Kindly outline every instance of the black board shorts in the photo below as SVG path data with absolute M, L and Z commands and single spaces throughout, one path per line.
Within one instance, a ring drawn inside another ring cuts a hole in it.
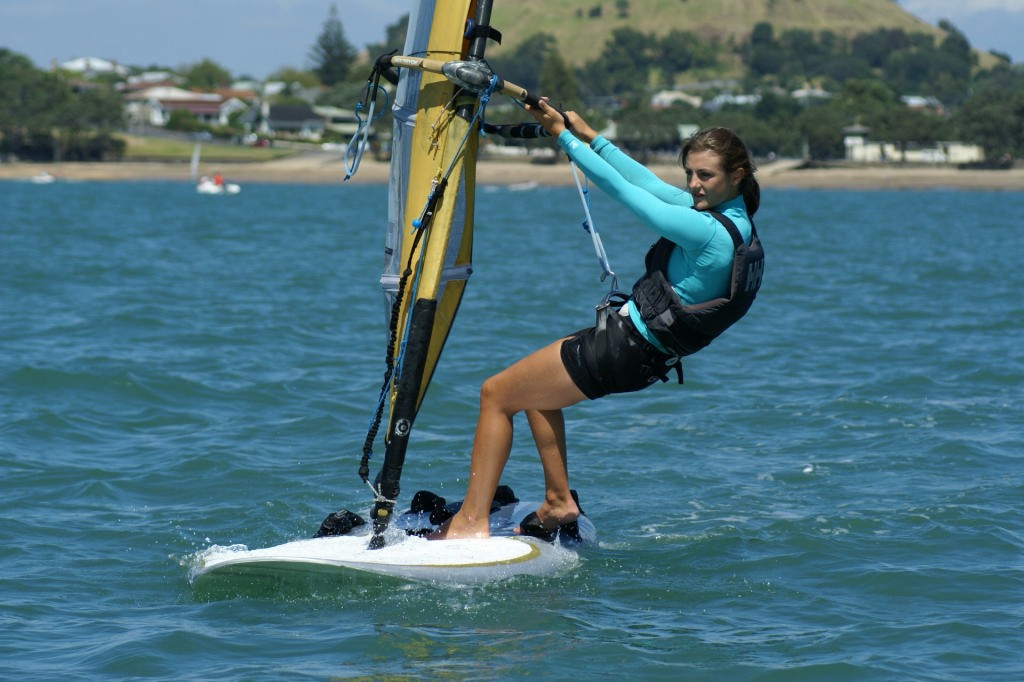
M 640 390 L 658 381 L 666 381 L 668 372 L 680 359 L 659 350 L 642 336 L 629 318 L 612 310 L 599 313 L 597 325 L 574 333 L 563 342 L 560 351 L 562 362 L 577 387 L 591 400 L 610 394 L 630 392 Z

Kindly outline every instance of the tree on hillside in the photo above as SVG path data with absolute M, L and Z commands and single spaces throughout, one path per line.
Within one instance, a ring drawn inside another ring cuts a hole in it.
M 900 160 L 905 160 L 905 153 L 912 143 L 924 146 L 933 144 L 941 139 L 948 138 L 949 124 L 942 118 L 932 113 L 912 109 L 902 105 L 896 105 L 881 112 L 874 117 L 867 119 L 866 123 L 876 137 L 893 142 L 899 147 L 902 156 Z
M 748 107 L 726 107 L 711 118 L 707 125 L 723 126 L 734 130 L 741 138 L 755 157 L 764 157 L 771 153 L 793 156 L 798 155 L 800 147 L 799 131 L 791 125 L 781 126 L 772 121 L 758 117 Z
M 939 46 L 939 52 L 950 58 L 952 63 L 956 63 L 960 68 L 973 66 L 977 64 L 977 58 L 971 51 L 971 47 L 965 35 L 950 22 L 942 19 L 939 23 L 940 28 L 948 33 Z
M 0 47 L 0 155 L 9 155 L 28 160 L 47 161 L 57 158 L 68 160 L 97 160 L 123 152 L 123 144 L 112 140 L 107 133 L 122 124 L 122 102 L 116 91 L 104 86 L 74 91 L 61 73 L 47 72 L 36 69 L 28 58 Z
M 396 22 L 387 26 L 385 30 L 385 40 L 381 43 L 371 43 L 366 45 L 367 52 L 371 60 L 375 60 L 378 56 L 390 53 L 394 51 L 402 52 L 404 46 L 409 22 L 409 14 L 405 14 Z
M 203 125 L 196 114 L 190 111 L 182 109 L 178 109 L 170 112 L 165 129 L 181 132 L 196 132 L 202 129 Z
M 540 76 L 548 54 L 556 48 L 556 40 L 552 35 L 541 32 L 532 35 L 506 56 L 500 56 L 488 60 L 497 73 L 504 79 L 526 88 L 529 92 L 536 92 L 541 87 Z M 561 90 L 541 91 L 541 93 L 556 96 Z
M 854 79 L 846 83 L 835 99 L 836 104 L 849 114 L 853 118 L 862 119 L 867 116 L 880 112 L 898 103 L 898 98 L 895 92 L 882 82 L 872 79 Z
M 273 81 L 278 81 L 290 84 L 296 83 L 304 88 L 314 88 L 320 85 L 319 79 L 315 74 L 310 71 L 305 71 L 290 67 L 283 67 L 268 76 L 268 80 Z
M 324 23 L 322 30 L 310 53 L 309 58 L 312 65 L 312 70 L 324 85 L 331 86 L 345 81 L 348 77 L 352 66 L 356 58 L 356 51 L 346 39 L 344 35 L 342 23 L 338 15 L 336 4 L 331 4 L 328 17 Z
M 702 114 L 688 105 L 682 104 L 670 108 L 657 110 L 643 105 L 636 105 L 623 109 L 616 117 L 618 132 L 617 142 L 638 156 L 642 162 L 646 160 L 646 155 L 653 151 L 658 151 L 670 153 L 678 152 L 681 146 L 679 127 L 681 123 L 699 124 Z
M 354 109 L 356 103 L 362 102 L 366 94 L 366 81 L 360 81 L 352 80 L 339 83 L 319 94 L 314 102 L 319 105 L 338 107 L 350 111 Z M 383 100 L 378 100 L 376 115 L 387 115 L 390 111 L 385 107 L 381 110 Z
M 786 71 L 781 75 L 791 77 L 800 77 L 804 74 L 813 72 L 816 66 L 824 58 L 825 46 L 819 43 L 814 33 L 808 30 L 800 29 L 791 29 L 783 32 L 780 38 L 780 42 L 787 55 L 786 64 Z
M 753 27 L 749 43 L 744 49 L 744 56 L 747 66 L 757 77 L 777 73 L 785 62 L 785 55 L 781 47 L 775 43 L 773 24 L 766 22 L 760 22 Z
M 232 81 L 230 72 L 215 62 L 209 59 L 204 59 L 200 62 L 186 67 L 182 71 L 185 81 L 185 87 L 209 90 L 228 87 Z
M 1018 86 L 1017 91 L 1011 91 L 1000 85 L 993 84 L 983 89 L 966 101 L 964 105 L 953 118 L 958 133 L 962 139 L 983 146 L 987 160 L 996 161 L 1008 156 L 1024 159 L 1024 84 Z
M 62 124 L 74 131 L 95 130 L 109 132 L 122 128 L 125 121 L 124 103 L 120 95 L 111 88 L 91 88 L 82 90 L 67 101 L 63 110 L 60 114 Z
M 909 49 L 910 41 L 906 33 L 900 29 L 879 29 L 873 32 L 860 34 L 854 37 L 851 43 L 851 57 L 863 59 L 872 68 L 879 68 L 883 67 L 889 55 Z
M 936 50 L 932 66 L 932 79 L 935 83 L 932 93 L 948 103 L 960 103 L 966 97 L 973 69 L 977 64 L 977 56 L 973 54 L 967 38 L 949 22 L 943 20 L 939 26 L 948 32 Z
M 759 101 L 754 105 L 752 113 L 760 120 L 769 121 L 777 120 L 782 121 L 793 120 L 804 108 L 800 101 L 786 94 L 781 94 L 775 91 L 768 91 L 763 93 Z
M 846 112 L 835 101 L 828 104 L 808 107 L 796 118 L 795 126 L 801 136 L 803 144 L 810 159 L 822 160 L 842 158 L 845 152 L 842 129 L 851 122 Z
M 650 70 L 652 64 L 651 53 L 652 37 L 628 27 L 615 29 L 598 58 L 586 65 L 586 84 L 591 93 L 604 96 L 611 95 L 637 100 L 647 89 Z
M 35 128 L 46 130 L 58 124 L 58 115 L 71 96 L 70 90 L 61 77 L 56 74 L 38 70 L 27 57 L 0 47 L 0 134 L 7 136 L 18 130 Z
M 656 40 L 656 57 L 657 65 L 661 72 L 661 79 L 665 87 L 673 87 L 676 75 L 696 68 L 705 68 L 714 66 L 717 59 L 717 49 L 713 43 L 707 42 L 691 32 L 672 29 L 665 37 Z
M 548 51 L 539 75 L 539 86 L 537 91 L 541 94 L 550 96 L 557 107 L 563 110 L 579 110 L 582 106 L 578 84 L 571 70 L 562 57 L 558 49 L 553 47 Z

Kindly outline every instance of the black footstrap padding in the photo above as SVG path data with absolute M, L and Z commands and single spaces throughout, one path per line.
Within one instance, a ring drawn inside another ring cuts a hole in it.
M 315 538 L 332 536 L 347 535 L 355 528 L 365 524 L 365 520 L 356 514 L 345 509 L 342 509 L 327 516 L 314 536 Z

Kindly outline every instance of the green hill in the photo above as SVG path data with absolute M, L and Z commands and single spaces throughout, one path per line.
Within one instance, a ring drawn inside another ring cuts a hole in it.
M 503 46 L 491 46 L 487 54 L 498 57 L 538 32 L 549 33 L 557 39 L 561 54 L 568 61 L 579 64 L 599 56 L 607 38 L 615 29 L 626 27 L 661 37 L 673 30 L 689 31 L 728 44 L 747 41 L 755 24 L 769 21 L 777 34 L 788 29 L 805 29 L 816 33 L 826 30 L 845 36 L 875 31 L 880 28 L 899 29 L 909 33 L 927 33 L 940 36 L 945 32 L 908 13 L 892 0 L 556 0 L 503 0 L 495 3 L 491 23 L 505 34 Z

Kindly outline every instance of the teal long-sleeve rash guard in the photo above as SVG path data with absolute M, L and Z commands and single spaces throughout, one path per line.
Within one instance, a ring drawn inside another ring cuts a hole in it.
M 576 138 L 567 130 L 558 136 L 558 143 L 591 181 L 613 198 L 625 206 L 657 234 L 668 239 L 677 245 L 669 260 L 667 277 L 684 304 L 693 304 L 728 295 L 734 251 L 734 244 L 727 230 L 712 216 L 705 212 L 693 210 L 693 199 L 687 191 L 663 181 L 641 164 L 635 161 L 605 138 L 598 136 L 589 146 Z M 751 224 L 742 195 L 712 208 L 732 219 L 745 242 L 750 240 Z M 652 336 L 630 303 L 628 311 L 633 323 L 645 338 L 657 347 L 662 347 Z

